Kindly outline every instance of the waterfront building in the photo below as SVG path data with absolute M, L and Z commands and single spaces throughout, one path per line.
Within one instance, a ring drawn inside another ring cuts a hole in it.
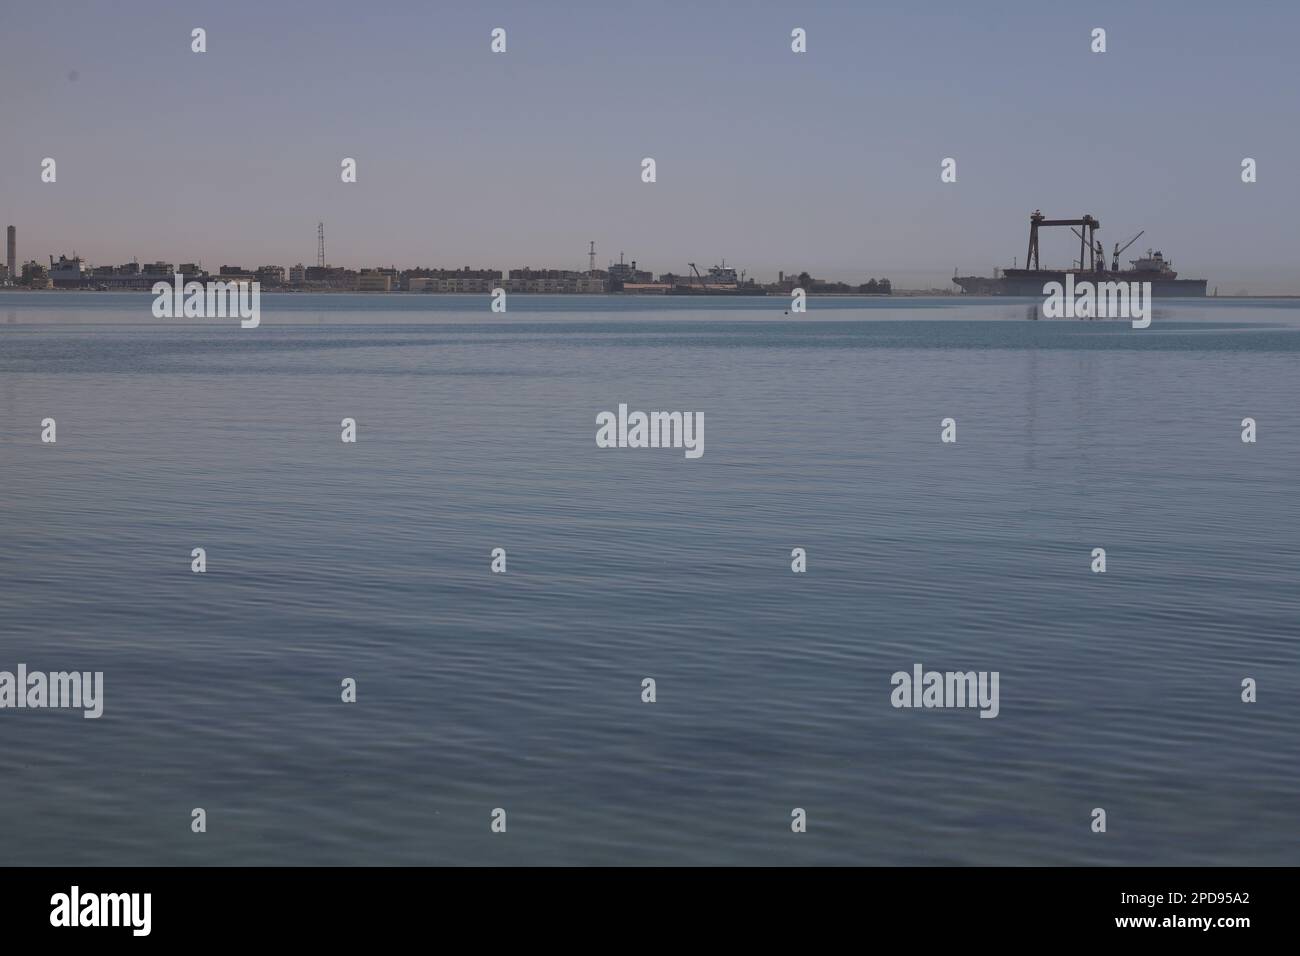
M 23 285 L 36 289 L 47 289 L 51 287 L 51 281 L 45 268 L 41 263 L 30 261 L 23 265 L 21 272 L 21 280 Z
M 412 292 L 433 293 L 490 293 L 494 288 L 501 287 L 501 271 L 492 269 L 472 269 L 464 267 L 460 270 L 421 268 L 407 270 L 402 274 L 400 287 Z
M 369 269 L 362 269 L 357 277 L 357 291 L 364 292 L 388 292 L 392 290 L 392 276 L 383 270 Z
M 568 270 L 535 270 L 529 267 L 510 270 L 509 277 L 504 283 L 504 288 L 509 292 L 548 293 L 601 293 L 609 291 L 609 279 L 602 273 L 593 274 Z
M 285 271 L 283 267 L 272 265 L 264 265 L 258 267 L 255 272 L 255 279 L 264 287 L 275 287 L 282 286 L 285 281 Z

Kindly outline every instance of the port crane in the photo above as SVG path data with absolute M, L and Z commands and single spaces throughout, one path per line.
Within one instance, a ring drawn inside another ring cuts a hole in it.
M 1117 241 L 1114 246 L 1111 271 L 1119 272 L 1119 256 L 1139 238 L 1144 234 L 1143 230 L 1122 245 Z M 1105 256 L 1103 244 L 1097 239 L 1094 250 L 1095 256 L 1094 261 L 1098 264 L 1094 267 L 1099 271 L 1104 268 Z M 1086 241 L 1078 229 L 1072 228 L 1071 231 L 1083 241 Z M 1082 268 L 1082 261 L 1080 260 L 1077 265 Z
M 1104 269 L 1105 257 L 1104 246 L 1100 240 L 1094 240 L 1091 246 L 1093 269 L 1095 271 L 1100 271 Z M 1087 241 L 1083 235 L 1079 230 L 1072 227 L 1071 231 L 1081 239 L 1081 243 Z M 1075 262 L 1079 269 L 1083 269 L 1083 262 L 1081 258 Z
M 691 262 L 687 264 L 693 272 L 695 277 L 699 278 L 702 285 L 703 283 L 703 276 L 699 271 L 695 263 Z M 694 279 L 691 279 L 691 282 L 694 283 Z
M 1145 230 L 1142 230 L 1130 240 L 1122 245 L 1115 243 L 1114 255 L 1112 265 L 1112 271 L 1119 271 L 1119 255 L 1123 252 L 1139 238 L 1143 235 Z

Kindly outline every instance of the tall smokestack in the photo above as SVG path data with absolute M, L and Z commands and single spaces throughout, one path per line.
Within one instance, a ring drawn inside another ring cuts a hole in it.
M 9 225 L 7 231 L 7 268 L 11 283 L 15 279 L 16 257 L 16 229 L 14 225 Z

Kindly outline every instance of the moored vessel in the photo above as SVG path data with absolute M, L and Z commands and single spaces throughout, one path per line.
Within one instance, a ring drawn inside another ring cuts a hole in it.
M 1202 297 L 1206 295 L 1207 279 L 1181 278 L 1161 251 L 1148 249 L 1146 255 L 1129 261 L 1130 268 L 1119 269 L 1119 256 L 1145 232 L 1140 232 L 1123 244 L 1115 243 L 1110 269 L 1106 268 L 1106 249 L 1094 235 L 1101 222 L 1088 214 L 1078 219 L 1049 220 L 1036 209 L 1030 218 L 1030 239 L 1025 268 L 995 269 L 992 277 L 954 275 L 953 280 L 965 294 L 1021 296 L 1043 296 L 1045 284 L 1055 282 L 1064 285 L 1068 276 L 1072 275 L 1074 284 L 1085 282 L 1100 283 L 1135 282 L 1150 283 L 1152 295 L 1164 297 Z M 1042 269 L 1039 264 L 1038 229 L 1044 226 L 1068 226 L 1080 239 L 1080 255 L 1073 268 L 1066 269 Z

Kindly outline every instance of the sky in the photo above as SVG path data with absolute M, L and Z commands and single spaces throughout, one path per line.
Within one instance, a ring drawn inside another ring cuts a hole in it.
M 1299 293 L 1300 3 L 1284 2 L 813 2 L 413 2 L 409 1 L 7 2 L 0 23 L 0 224 L 18 226 L 20 260 L 77 253 L 95 264 L 161 260 L 243 265 L 315 263 L 317 221 L 325 222 L 328 261 L 335 266 L 585 268 L 591 239 L 601 267 L 624 256 L 657 273 L 726 262 L 765 282 L 784 270 L 855 283 L 886 275 L 902 288 L 950 286 L 951 276 L 1024 263 L 1030 211 L 1064 219 L 1093 214 L 1107 250 L 1146 229 L 1128 255 L 1157 247 L 1184 277 L 1205 277 L 1223 292 Z M 1043 235 L 1042 264 L 1068 265 L 1078 246 L 1066 229 Z M 194 27 L 207 31 L 207 53 L 190 52 Z M 1240 181 L 1244 157 L 1256 159 L 1258 182 Z M 490 52 L 492 29 L 506 29 L 506 53 Z M 1107 52 L 1091 53 L 1091 31 L 1106 29 Z M 340 181 L 345 156 L 357 161 L 357 183 Z M 957 182 L 940 182 L 940 163 L 955 158 Z M 790 51 L 795 27 L 807 31 L 807 53 Z M 41 182 L 43 158 L 56 159 L 57 182 Z M 657 182 L 641 182 L 644 157 L 655 158 Z

